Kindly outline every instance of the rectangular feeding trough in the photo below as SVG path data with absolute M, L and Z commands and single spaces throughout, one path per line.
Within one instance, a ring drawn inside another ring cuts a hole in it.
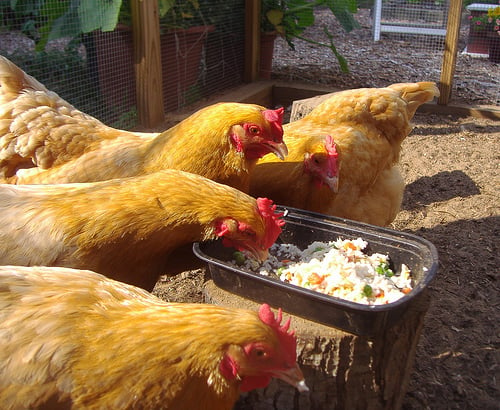
M 389 255 L 394 267 L 398 270 L 403 263 L 411 270 L 412 290 L 401 298 L 393 302 L 382 305 L 366 305 L 331 296 L 284 282 L 276 278 L 244 270 L 230 263 L 234 250 L 223 246 L 220 241 L 201 243 L 194 243 L 193 252 L 208 264 L 212 279 L 218 287 L 245 298 L 279 307 L 289 313 L 361 336 L 373 337 L 378 331 L 392 325 L 404 317 L 405 312 L 418 295 L 429 285 L 437 271 L 438 261 L 437 252 L 433 244 L 422 238 L 412 234 L 292 208 L 279 206 L 278 209 L 285 212 L 284 219 L 286 223 L 277 242 L 293 244 L 303 249 L 315 241 L 327 242 L 342 239 L 362 239 L 368 243 L 369 252 Z

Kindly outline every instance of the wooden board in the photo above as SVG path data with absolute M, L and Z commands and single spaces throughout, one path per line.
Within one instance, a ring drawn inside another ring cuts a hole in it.
M 133 1 L 131 4 L 133 23 L 134 55 L 134 62 L 136 81 L 136 87 L 137 109 L 140 124 L 146 128 L 152 128 L 157 126 L 162 123 L 165 117 L 163 101 L 162 88 L 161 54 L 160 49 L 160 34 L 158 12 L 158 4 L 154 2 Z
M 441 105 L 434 102 L 429 102 L 420 106 L 417 111 L 420 112 L 426 112 L 434 114 L 448 115 L 469 116 L 494 120 L 500 120 L 500 107 L 487 106 L 451 105 Z M 320 93 L 311 97 L 307 97 L 293 101 L 291 110 L 290 121 L 295 121 L 306 115 L 320 103 L 330 97 L 333 93 Z

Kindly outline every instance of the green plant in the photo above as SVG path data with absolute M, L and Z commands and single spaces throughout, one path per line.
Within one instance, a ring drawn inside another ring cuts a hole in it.
M 160 27 L 164 30 L 186 28 L 197 26 L 213 24 L 208 16 L 210 8 L 213 4 L 222 2 L 222 0 L 203 1 L 193 0 L 158 0 L 160 23 Z M 118 18 L 118 22 L 126 25 L 131 26 L 131 21 L 130 0 L 122 0 L 122 4 L 120 10 Z
M 63 37 L 76 38 L 83 34 L 97 30 L 106 31 L 113 31 L 119 23 L 131 26 L 130 0 L 0 0 L 0 16 L 4 25 L 12 26 L 14 21 L 22 21 L 21 28 L 25 34 L 36 41 L 36 51 L 42 51 L 48 41 Z M 197 25 L 213 24 L 205 16 L 210 7 L 217 6 L 222 0 L 201 1 L 193 0 L 158 0 L 161 29 L 185 28 Z M 16 16 L 15 20 L 11 16 Z
M 294 49 L 294 39 L 300 39 L 319 46 L 330 48 L 337 59 L 343 72 L 348 72 L 347 60 L 337 51 L 333 41 L 333 36 L 325 26 L 323 31 L 329 40 L 329 44 L 318 42 L 303 36 L 304 31 L 315 23 L 314 10 L 318 7 L 326 7 L 330 9 L 333 14 L 347 32 L 359 27 L 359 25 L 355 19 L 353 14 L 357 12 L 357 5 L 356 0 L 316 0 L 312 1 L 304 0 L 262 0 L 261 15 L 261 30 L 264 32 L 273 32 L 283 37 L 291 48 Z
M 131 129 L 138 124 L 138 114 L 136 106 L 132 106 L 129 110 L 120 114 L 117 120 L 110 125 L 115 128 L 122 129 L 127 129 L 125 130 Z
M 477 32 L 492 32 L 496 33 L 500 36 L 500 6 L 488 9 L 487 13 L 476 16 L 469 16 L 473 30 Z

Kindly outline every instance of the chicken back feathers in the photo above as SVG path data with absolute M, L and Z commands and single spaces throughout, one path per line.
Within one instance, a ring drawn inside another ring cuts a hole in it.
M 281 324 L 281 311 L 276 319 L 268 305 L 261 306 L 259 313 L 241 309 L 231 309 L 212 305 L 168 303 L 138 288 L 112 280 L 93 272 L 54 267 L 34 267 L 0 266 L 0 400 L 3 409 L 47 408 L 98 409 L 140 408 L 145 409 L 232 409 L 241 391 L 267 385 L 272 377 L 279 377 L 303 391 L 307 390 L 302 373 L 296 362 L 296 341 L 293 332 L 288 331 L 289 322 Z
M 285 141 L 290 152 L 285 162 L 279 163 L 269 156 L 263 157 L 252 173 L 250 193 L 255 196 L 266 196 L 280 204 L 384 226 L 392 222 L 399 211 L 404 189 L 404 182 L 398 167 L 401 144 L 411 130 L 411 120 L 419 106 L 439 95 L 438 87 L 432 82 L 394 84 L 384 88 L 362 88 L 334 93 L 301 119 L 284 125 Z M 311 158 L 315 159 L 315 173 L 310 172 Z M 316 183 L 322 176 L 324 184 Z M 331 149 L 332 139 L 336 149 Z
M 24 72 L 4 57 L 0 56 L 0 179 L 7 183 L 24 184 L 90 182 L 145 174 L 167 168 L 185 170 L 248 192 L 249 173 L 259 158 L 271 151 L 282 158 L 287 154 L 286 146 L 283 142 L 282 118 L 284 109 L 269 110 L 255 104 L 229 103 L 220 103 L 203 108 L 175 126 L 159 134 L 134 133 L 108 127 L 96 119 L 79 111 Z
M 44 185 L 0 185 L 0 264 L 31 266 L 61 266 L 94 270 L 110 277 L 148 289 L 152 289 L 159 275 L 163 273 L 168 262 L 167 255 L 173 250 L 188 243 L 222 237 L 225 245 L 234 247 L 260 260 L 267 259 L 269 248 L 279 235 L 283 221 L 272 202 L 263 198 L 256 199 L 233 188 L 196 175 L 176 170 L 165 170 L 144 176 L 91 183 Z
M 15 174 L 19 169 L 32 168 L 33 172 L 60 166 L 91 151 L 98 149 L 107 142 L 117 140 L 124 142 L 131 138 L 136 139 L 137 135 L 127 131 L 119 130 L 107 126 L 95 118 L 80 111 L 41 84 L 34 78 L 28 75 L 5 57 L 0 56 L 0 173 L 4 178 L 16 181 Z

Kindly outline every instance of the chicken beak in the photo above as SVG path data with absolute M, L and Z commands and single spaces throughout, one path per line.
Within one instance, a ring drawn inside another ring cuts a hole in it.
M 273 376 L 286 382 L 293 386 L 300 392 L 308 392 L 309 390 L 308 386 L 306 385 L 304 377 L 299 365 L 295 362 L 295 366 L 287 370 L 277 371 L 273 372 Z
M 335 193 L 339 192 L 338 191 L 339 184 L 339 180 L 338 176 L 333 176 L 335 177 L 328 177 L 324 178 L 324 183 Z
M 276 156 L 282 160 L 284 160 L 288 154 L 288 149 L 285 143 L 284 142 L 280 143 L 278 143 L 268 142 L 268 146 L 270 150 L 270 152 L 274 153 Z

